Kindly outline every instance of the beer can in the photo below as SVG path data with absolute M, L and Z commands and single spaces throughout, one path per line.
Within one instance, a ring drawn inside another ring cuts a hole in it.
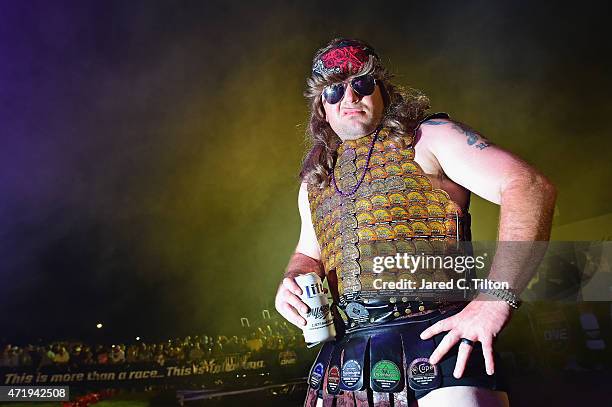
M 322 281 L 316 273 L 312 272 L 295 277 L 296 282 L 302 290 L 301 300 L 310 308 L 306 314 L 300 312 L 300 315 L 305 318 L 306 324 L 302 329 L 305 340 L 307 344 L 315 344 L 335 339 L 336 333 L 333 318 L 327 296 L 324 291 Z

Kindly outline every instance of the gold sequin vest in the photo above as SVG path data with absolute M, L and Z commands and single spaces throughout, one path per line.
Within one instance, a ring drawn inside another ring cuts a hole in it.
M 308 185 L 308 191 L 312 220 L 321 251 L 321 257 L 326 273 L 336 271 L 340 308 L 351 302 L 372 302 L 372 295 L 384 298 L 384 293 L 373 288 L 373 280 L 380 275 L 372 273 L 373 266 L 372 261 L 375 256 L 393 256 L 397 253 L 428 254 L 443 254 L 454 241 L 471 240 L 469 213 L 452 200 L 445 190 L 433 188 L 431 181 L 414 159 L 414 135 L 404 136 L 405 146 L 399 145 L 389 134 L 388 129 L 382 129 L 378 135 L 363 182 L 353 195 L 347 197 L 337 192 L 333 182 L 323 189 L 313 185 Z M 349 193 L 357 185 L 366 165 L 368 153 L 374 136 L 370 135 L 358 139 L 345 141 L 339 147 L 335 166 L 333 170 L 337 186 L 342 192 Z M 396 269 L 382 275 L 383 279 L 396 280 L 406 278 L 418 280 L 424 276 L 406 273 Z M 449 279 L 442 270 L 436 270 L 435 280 Z M 422 122 L 434 117 L 449 117 L 443 112 L 426 117 Z M 422 303 L 423 298 L 415 299 Z

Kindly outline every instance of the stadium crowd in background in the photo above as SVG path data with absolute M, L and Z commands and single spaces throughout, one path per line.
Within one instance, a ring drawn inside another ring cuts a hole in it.
M 150 343 L 140 340 L 130 343 L 117 343 L 112 345 L 92 344 L 81 342 L 62 341 L 45 344 L 26 344 L 0 343 L 0 368 L 15 367 L 30 367 L 37 370 L 50 365 L 68 370 L 82 366 L 148 362 L 154 362 L 160 365 L 189 363 L 222 356 L 227 354 L 251 352 L 253 356 L 262 355 L 269 351 L 280 351 L 294 348 L 303 345 L 303 339 L 298 329 L 282 320 L 268 320 L 266 324 L 250 328 L 241 335 L 228 336 L 220 335 L 215 337 L 207 335 L 198 335 L 172 339 L 164 342 Z

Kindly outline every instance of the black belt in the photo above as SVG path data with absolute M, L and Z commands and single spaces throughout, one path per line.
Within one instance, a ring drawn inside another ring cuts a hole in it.
M 390 302 L 378 303 L 367 302 L 367 303 L 354 301 L 341 308 L 345 315 L 344 322 L 346 332 L 349 333 L 359 329 L 375 326 L 399 319 L 408 319 L 418 315 L 422 315 L 437 310 L 448 308 L 453 308 L 458 305 L 465 305 L 465 302 L 432 301 L 393 301 L 393 298 Z

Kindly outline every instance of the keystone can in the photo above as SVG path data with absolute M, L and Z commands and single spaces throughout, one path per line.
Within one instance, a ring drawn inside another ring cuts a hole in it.
M 328 301 L 327 296 L 324 291 L 321 279 L 316 273 L 311 272 L 294 277 L 296 282 L 302 290 L 302 294 L 300 298 L 309 308 L 308 312 L 304 315 L 301 311 L 300 314 L 306 319 L 306 325 L 302 328 L 304 337 L 307 344 L 312 344 L 312 346 L 321 342 L 329 341 L 335 339 L 336 333 L 333 318 Z

